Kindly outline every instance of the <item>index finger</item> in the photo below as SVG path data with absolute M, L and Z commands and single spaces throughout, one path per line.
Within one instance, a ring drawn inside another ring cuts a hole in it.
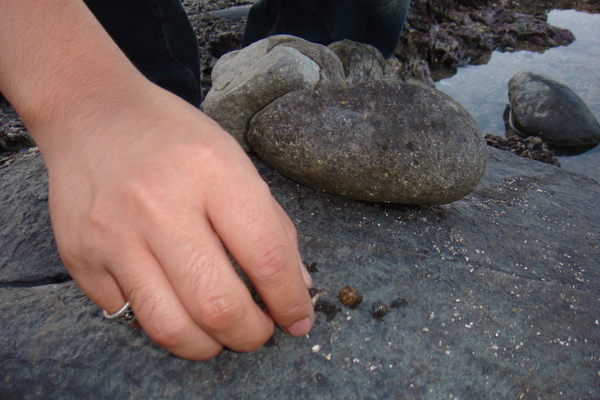
M 272 196 L 266 184 L 257 176 L 261 183 L 253 182 L 253 191 L 244 191 L 237 185 L 231 185 L 238 189 L 236 195 L 220 196 L 220 201 L 207 206 L 208 215 L 214 229 L 259 293 L 274 321 L 283 329 L 293 336 L 302 336 L 309 332 L 314 320 L 314 312 L 303 274 L 295 233 L 291 234 L 289 228 L 291 222 Z M 235 218 L 231 218 L 230 209 L 237 209 Z M 244 193 L 244 198 L 240 200 L 240 193 Z M 229 204 L 234 198 L 236 205 Z M 242 200 L 243 207 L 238 207 Z

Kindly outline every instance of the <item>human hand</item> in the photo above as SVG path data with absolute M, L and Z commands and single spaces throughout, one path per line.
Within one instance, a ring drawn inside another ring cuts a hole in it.
M 49 205 L 56 241 L 64 263 L 83 291 L 98 305 L 112 314 L 129 301 L 141 326 L 154 341 L 180 357 L 202 360 L 216 355 L 224 345 L 235 351 L 253 351 L 272 335 L 274 322 L 293 336 L 307 334 L 315 316 L 307 290 L 311 280 L 301 264 L 294 227 L 236 141 L 201 112 L 174 95 L 155 86 L 139 73 L 80 0 L 14 0 L 0 2 L 0 90 L 19 113 L 40 149 L 49 173 Z M 226 248 L 261 295 L 269 313 L 261 311 L 229 261 Z
M 43 152 L 49 173 L 49 204 L 55 237 L 63 262 L 80 287 L 98 305 L 112 314 L 129 301 L 141 326 L 155 342 L 177 355 L 188 359 L 206 359 L 218 354 L 222 346 L 238 351 L 250 351 L 259 347 L 273 334 L 273 321 L 293 336 L 305 335 L 313 322 L 313 307 L 306 289 L 311 286 L 310 277 L 301 263 L 294 226 L 236 141 L 205 115 L 178 98 L 157 88 L 145 101 L 128 101 L 111 105 L 112 112 L 97 111 L 68 124 L 81 130 L 68 135 L 69 144 Z M 254 285 L 268 309 L 267 314 L 259 308 L 231 264 L 222 242 Z

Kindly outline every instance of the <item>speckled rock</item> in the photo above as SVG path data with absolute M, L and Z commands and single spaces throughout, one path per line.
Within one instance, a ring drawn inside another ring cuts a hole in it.
M 346 79 L 349 85 L 359 82 L 364 81 L 380 80 L 384 78 L 386 65 L 386 61 L 381 53 L 373 46 L 348 40 L 331 43 L 328 48 L 335 52 L 342 62 Z
M 489 166 L 476 192 L 448 206 L 412 207 L 353 201 L 317 192 L 289 180 L 251 155 L 275 197 L 296 224 L 303 260 L 319 265 L 311 273 L 316 286 L 328 293 L 317 302 L 315 325 L 309 336 L 293 338 L 277 330 L 268 345 L 248 354 L 224 351 L 216 358 L 202 362 L 178 359 L 152 343 L 141 331 L 107 323 L 100 310 L 70 281 L 54 246 L 46 207 L 47 176 L 39 154 L 20 155 L 10 165 L 0 166 L 0 268 L 4 278 L 0 284 L 0 399 L 15 399 L 252 399 L 332 399 L 369 400 L 392 399 L 462 399 L 598 399 L 600 329 L 598 325 L 599 272 L 600 185 L 590 178 L 489 147 Z M 336 295 L 342 285 L 357 285 L 365 301 L 353 310 L 342 306 Z M 382 319 L 373 317 L 371 304 L 377 300 L 389 305 L 389 313 Z
M 281 35 L 270 37 L 255 43 L 243 49 L 223 55 L 214 68 L 212 74 L 213 85 L 202 106 L 203 111 L 219 123 L 247 149 L 244 138 L 249 119 L 258 111 L 275 99 L 291 91 L 298 90 L 309 90 L 321 88 L 345 87 L 345 78 L 341 62 L 334 52 L 324 46 L 291 36 Z
M 509 97 L 511 109 L 511 123 L 518 132 L 526 136 L 539 136 L 551 144 L 573 146 L 591 145 L 600 143 L 600 125 L 598 121 L 581 98 L 568 87 L 545 76 L 529 71 L 521 71 L 513 76 L 509 82 Z
M 296 181 L 320 191 L 360 200 L 412 204 L 446 204 L 461 198 L 475 189 L 485 169 L 487 154 L 485 141 L 479 127 L 471 115 L 447 95 L 424 85 L 387 81 L 360 83 L 350 88 L 336 91 L 306 91 L 290 93 L 275 101 L 258 113 L 251 121 L 248 138 L 251 147 L 268 163 Z

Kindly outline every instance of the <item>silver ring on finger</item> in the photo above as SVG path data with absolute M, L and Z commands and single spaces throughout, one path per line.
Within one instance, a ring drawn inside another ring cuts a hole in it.
M 113 314 L 108 313 L 106 310 L 103 310 L 103 314 L 104 318 L 108 320 L 119 324 L 126 325 L 131 323 L 136 320 L 136 316 L 131 308 L 128 300 L 120 310 Z

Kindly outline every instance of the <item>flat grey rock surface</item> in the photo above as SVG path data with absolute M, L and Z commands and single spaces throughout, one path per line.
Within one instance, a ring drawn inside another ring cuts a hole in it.
M 276 196 L 297 225 L 302 253 L 307 263 L 317 263 L 312 273 L 315 286 L 329 292 L 317 304 L 317 321 L 309 337 L 291 338 L 278 331 L 268 345 L 249 355 L 226 351 L 208 363 L 180 360 L 152 344 L 141 331 L 104 322 L 99 311 L 66 276 L 51 242 L 45 196 L 46 175 L 38 154 L 29 154 L 0 169 L 1 238 L 0 249 L 0 399 L 31 399 L 164 399 L 393 399 L 588 399 L 600 397 L 599 356 L 600 331 L 599 210 L 600 185 L 591 179 L 491 148 L 487 171 L 477 191 L 447 206 L 409 207 L 358 202 L 315 192 L 288 179 L 259 161 L 254 160 Z M 337 290 L 351 284 L 361 291 L 364 303 L 352 311 L 337 301 Z M 377 300 L 392 306 L 388 314 L 379 320 L 371 315 L 371 304 Z

